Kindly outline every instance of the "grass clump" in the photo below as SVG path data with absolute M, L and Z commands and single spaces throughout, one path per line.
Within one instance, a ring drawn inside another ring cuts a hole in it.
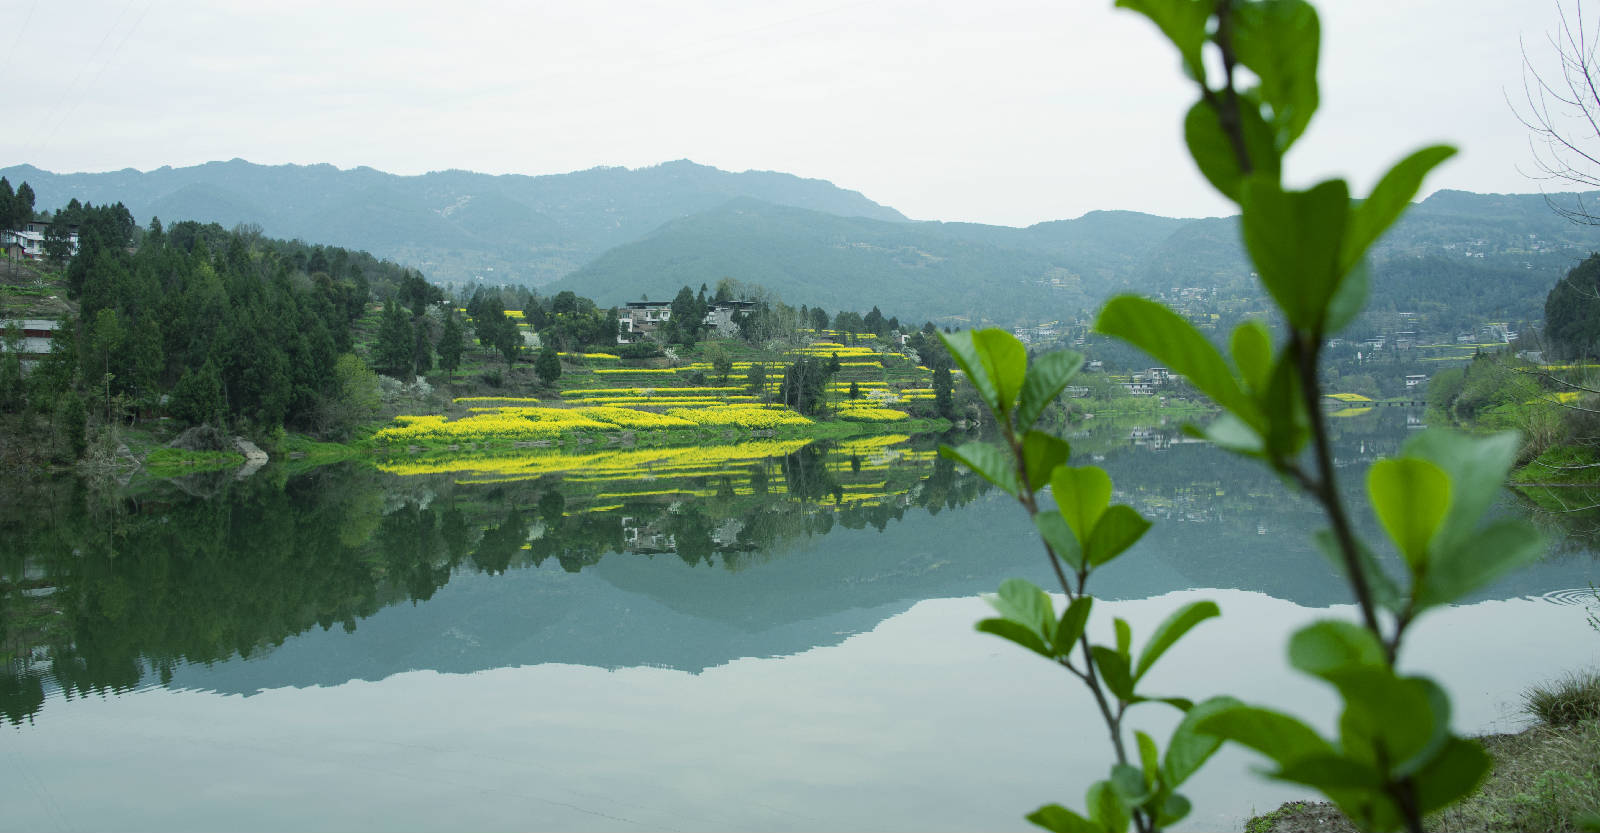
M 1523 692 L 1525 710 L 1542 724 L 1555 727 L 1569 727 L 1588 721 L 1600 720 L 1600 673 L 1592 671 L 1570 673 L 1556 680 L 1531 686 Z

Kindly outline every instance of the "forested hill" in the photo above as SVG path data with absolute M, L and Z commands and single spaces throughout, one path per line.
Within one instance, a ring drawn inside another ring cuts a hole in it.
M 1195 288 L 1225 309 L 1264 311 L 1234 218 L 1182 220 L 1129 212 L 1093 212 L 1080 218 L 1016 228 L 957 223 L 881 223 L 741 200 L 666 225 L 641 240 L 615 248 L 545 291 L 571 289 L 607 305 L 730 277 L 829 308 L 892 307 L 910 319 L 953 323 L 1037 323 L 1085 315 L 1111 294 L 1125 289 L 1158 296 Z M 1484 195 L 1443 191 L 1415 206 L 1374 251 L 1372 312 L 1416 311 L 1424 326 L 1441 330 L 1471 328 L 1484 321 L 1538 321 L 1548 287 L 1600 242 L 1600 230 L 1571 224 L 1550 209 L 1541 195 Z
M 545 288 L 549 293 L 569 288 L 606 306 L 687 285 L 714 284 L 724 276 L 767 287 L 783 297 L 831 309 L 854 309 L 865 298 L 886 309 L 902 310 L 917 320 L 942 318 L 958 311 L 978 309 L 992 313 L 1026 308 L 1048 295 L 1037 283 L 1053 277 L 1073 285 L 1067 299 L 1075 307 L 1084 301 L 1073 276 L 1058 268 L 1054 258 L 1029 248 L 1001 245 L 992 233 L 952 235 L 937 224 L 893 223 L 835 216 L 743 199 L 662 227 L 641 241 L 613 249 L 576 273 Z
M 896 211 L 824 181 L 771 172 L 731 173 L 683 160 L 641 169 L 603 168 L 550 176 L 489 175 L 455 170 L 403 177 L 364 167 L 344 171 L 327 164 L 264 166 L 237 159 L 190 167 L 55 175 L 26 165 L 0 169 L 12 182 L 29 181 L 41 207 L 65 206 L 72 199 L 100 204 L 121 200 L 141 225 L 153 217 L 217 222 L 229 228 L 240 223 L 258 224 L 267 235 L 361 249 L 421 269 L 436 282 L 465 282 L 480 276 L 487 282 L 538 285 L 567 274 L 610 248 L 636 239 L 671 220 L 704 211 L 741 196 L 833 214 L 899 222 L 906 219 Z

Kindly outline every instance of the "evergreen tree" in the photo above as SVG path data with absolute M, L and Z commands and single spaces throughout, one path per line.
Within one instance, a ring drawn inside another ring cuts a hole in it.
M 552 347 L 546 346 L 541 351 L 535 362 L 534 369 L 539 379 L 546 385 L 552 384 L 561 376 L 561 364 L 556 350 Z
M 402 377 L 410 374 L 415 346 L 412 328 L 405 311 L 393 298 L 386 303 L 381 322 L 378 340 L 374 350 L 374 364 L 380 371 L 392 376 Z
M 765 399 L 766 389 L 766 366 L 761 363 L 753 363 L 747 372 L 746 383 L 751 393 Z
M 934 393 L 935 407 L 938 414 L 947 419 L 954 419 L 953 390 L 952 374 L 948 364 L 942 364 L 934 371 L 932 385 Z
M 169 396 L 168 411 L 172 417 L 187 425 L 197 425 L 204 424 L 221 425 L 226 408 L 221 380 L 215 364 L 209 361 L 197 370 L 186 370 Z
M 424 375 L 433 368 L 433 348 L 429 338 L 428 320 L 424 318 L 416 321 L 415 332 L 415 342 L 411 358 L 415 374 Z
M 439 357 L 439 365 L 441 369 L 452 375 L 459 366 L 463 347 L 462 340 L 462 329 L 456 312 L 452 309 L 446 316 L 440 339 L 436 347 Z

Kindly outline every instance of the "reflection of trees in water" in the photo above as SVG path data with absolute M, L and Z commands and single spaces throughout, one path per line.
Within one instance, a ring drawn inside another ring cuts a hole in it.
M 659 529 L 683 562 L 739 569 L 784 549 L 784 542 L 827 533 L 833 526 L 882 528 L 918 504 L 932 512 L 970 500 L 979 493 L 975 479 L 955 476 L 949 461 L 920 458 L 896 470 L 913 485 L 899 499 L 840 504 L 845 490 L 830 468 L 852 471 L 848 458 L 832 459 L 827 449 L 813 446 L 768 463 L 740 463 L 737 472 L 698 479 L 706 497 L 686 499 L 685 494 L 630 501 L 613 511 L 588 511 L 558 479 L 484 486 L 458 485 L 446 477 L 394 479 L 355 465 L 330 467 L 276 482 L 268 471 L 242 482 L 218 481 L 201 500 L 164 482 L 123 498 L 92 494 L 70 478 L 40 484 L 0 507 L 0 660 L 0 716 L 18 723 L 38 712 L 52 686 L 69 696 L 129 690 L 155 677 L 166 683 L 179 663 L 208 663 L 255 655 L 311 628 L 354 630 L 360 620 L 397 601 L 427 601 L 460 570 L 497 574 L 554 560 L 571 573 L 632 548 L 622 522 Z M 734 488 L 748 471 L 749 494 Z

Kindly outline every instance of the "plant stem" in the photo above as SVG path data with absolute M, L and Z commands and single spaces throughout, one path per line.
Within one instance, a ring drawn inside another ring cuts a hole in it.
M 1365 626 L 1382 643 L 1383 635 L 1377 619 L 1370 588 L 1359 554 L 1359 546 L 1338 491 L 1325 417 L 1322 413 L 1320 379 L 1318 364 L 1321 342 L 1320 334 L 1291 328 L 1291 339 L 1301 383 L 1302 394 L 1312 432 L 1312 444 L 1317 468 L 1316 489 L 1313 493 L 1326 512 L 1359 605 Z

